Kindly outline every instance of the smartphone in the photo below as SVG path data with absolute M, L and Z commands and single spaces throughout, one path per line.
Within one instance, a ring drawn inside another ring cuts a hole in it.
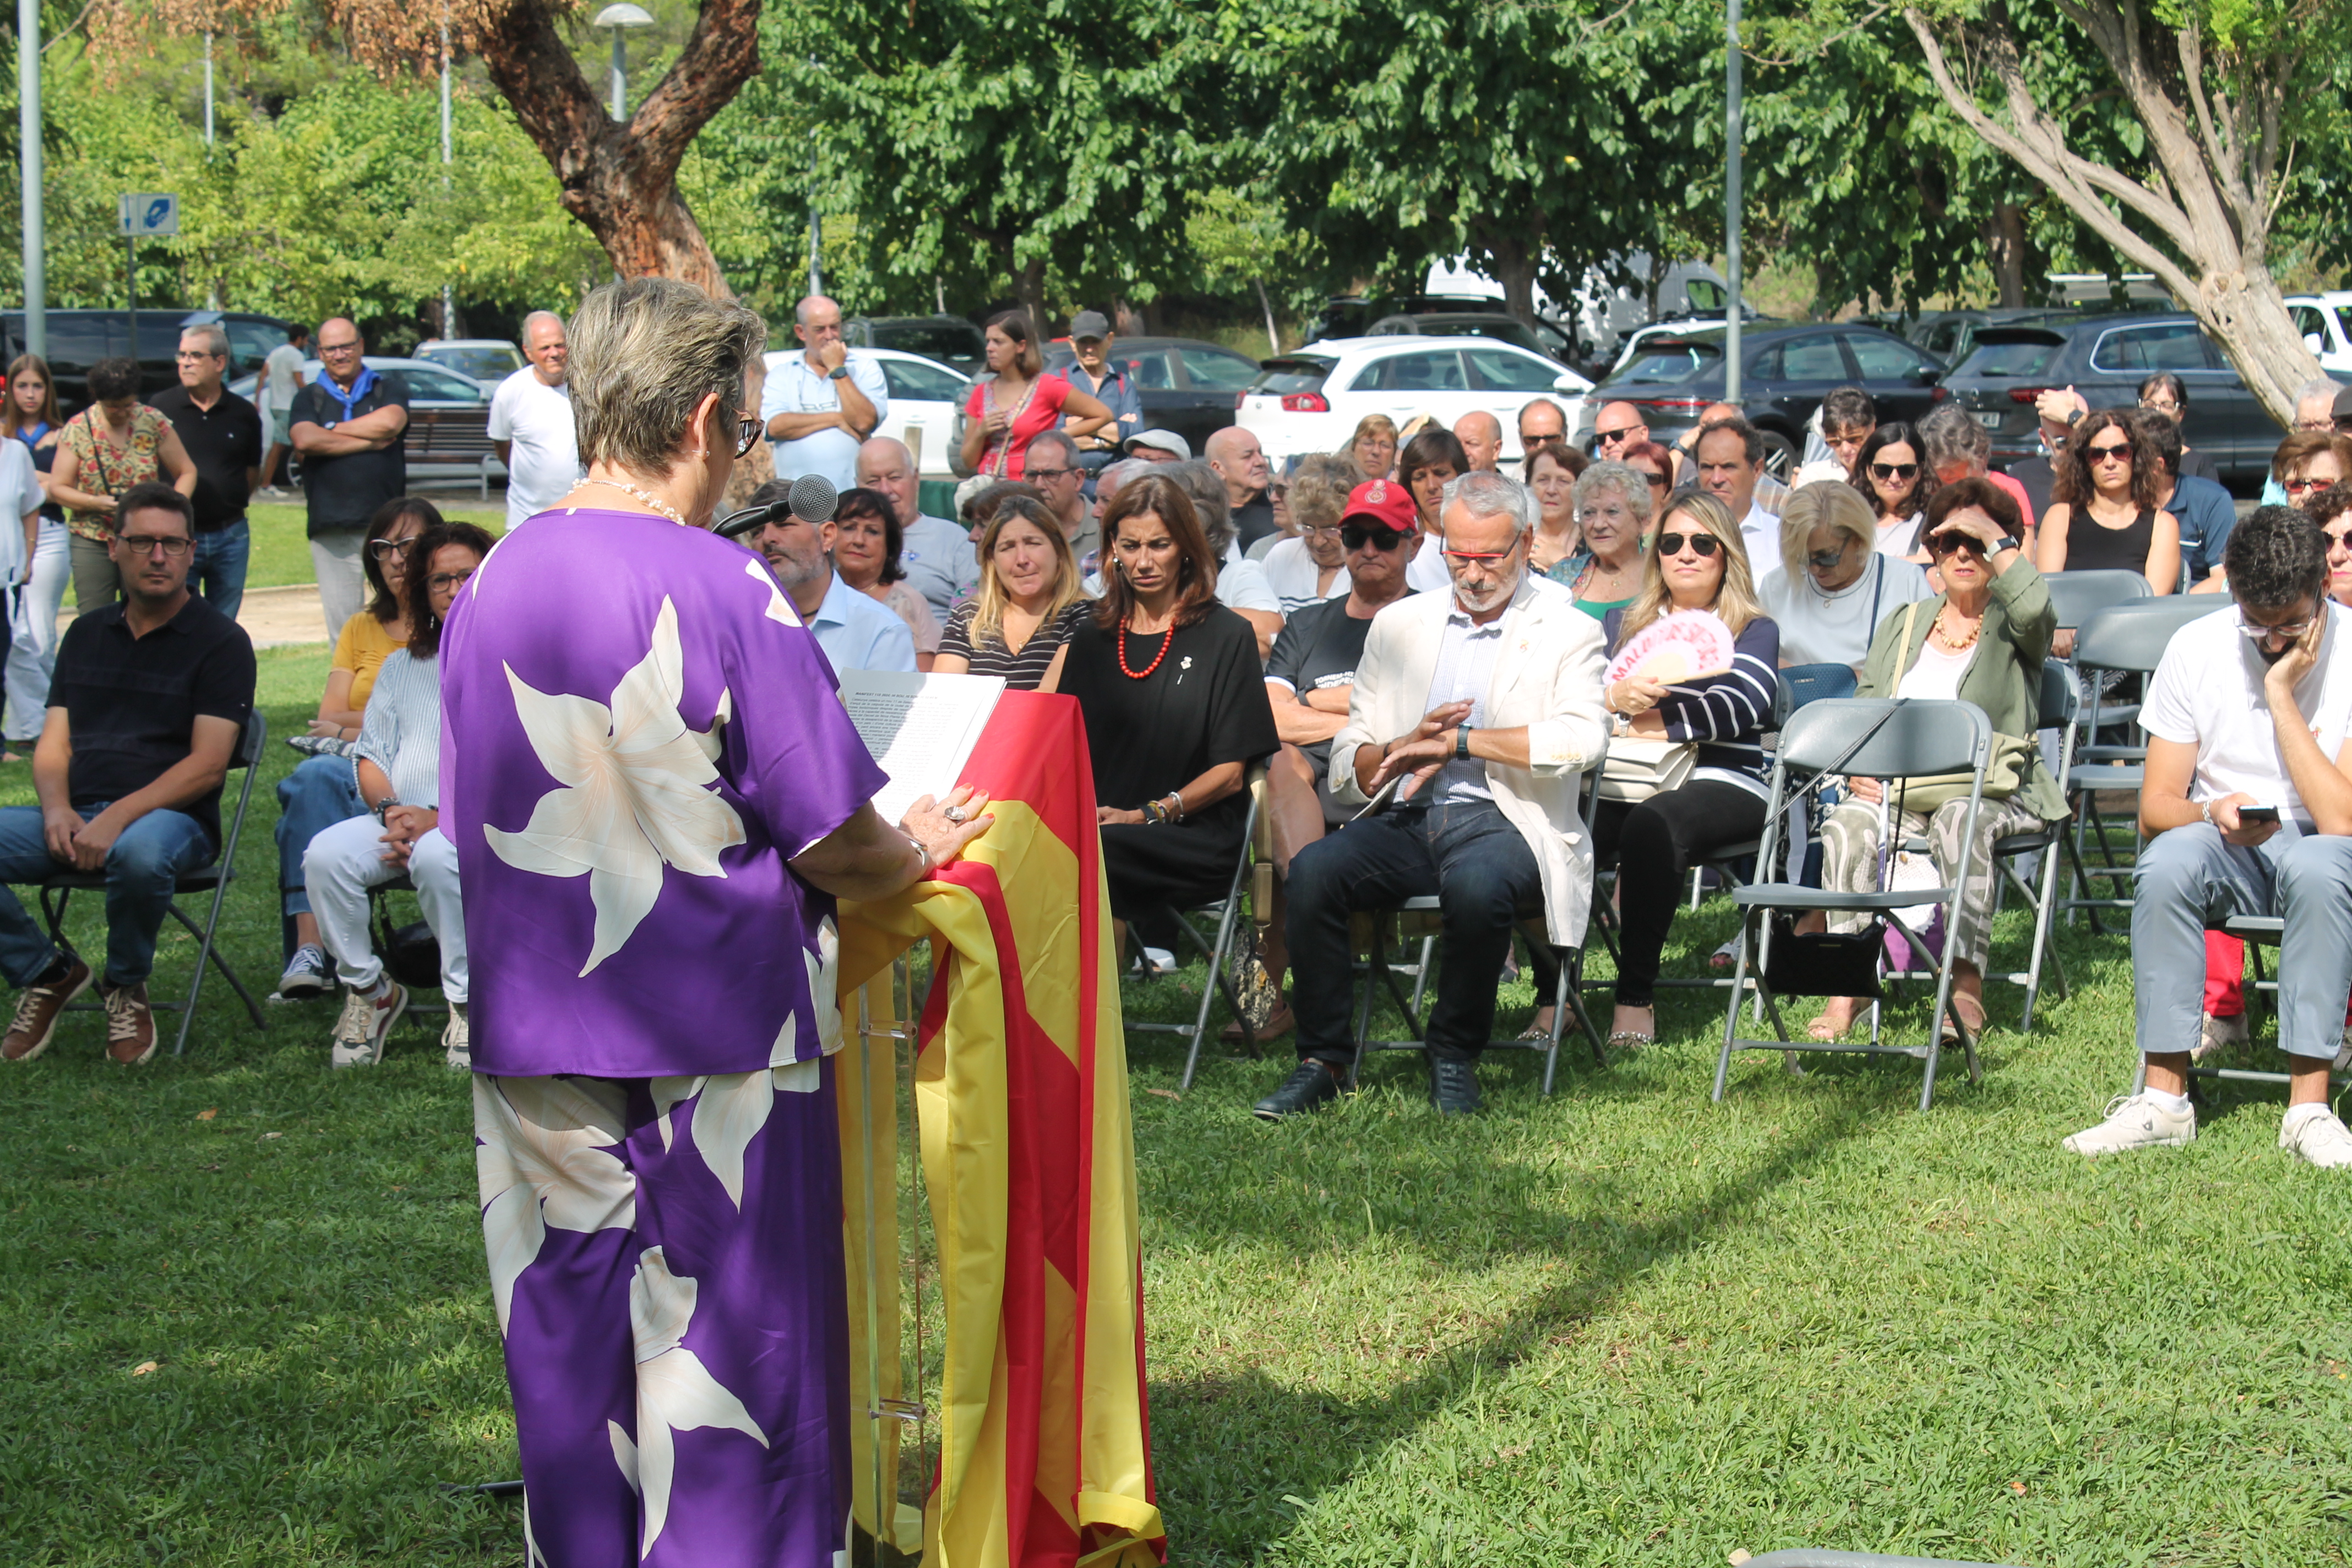
M 2277 824 L 2281 818 L 2277 806 L 2245 805 L 2238 807 L 2238 814 L 2242 824 Z

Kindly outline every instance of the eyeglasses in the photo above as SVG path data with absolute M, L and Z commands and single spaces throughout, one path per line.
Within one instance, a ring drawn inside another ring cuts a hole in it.
M 1948 555 L 1964 549 L 1981 556 L 1985 552 L 1982 542 L 1966 532 L 1955 530 L 1948 530 L 1933 534 L 1927 542 L 1931 553 L 1939 556 Z
M 1643 426 L 1633 426 L 1605 431 L 1596 431 L 1596 440 L 1604 443 L 1616 443 L 1623 441 L 1634 436 Z
M 1024 477 L 1032 480 L 1042 481 L 1056 480 L 1067 478 L 1081 471 L 1071 468 L 1041 469 L 1030 467 L 1024 469 Z
M 361 342 L 357 340 L 333 344 L 320 344 L 320 352 L 321 356 L 359 352 L 362 346 Z
M 2111 461 L 2128 465 L 2131 460 L 2131 449 L 2128 443 L 2116 445 L 2089 447 L 2085 448 L 2085 459 L 2094 466 Z
M 2282 482 L 2282 488 L 2290 496 L 2305 494 L 2328 488 L 2332 481 L 2311 478 L 2287 479 Z
M 2330 433 L 2334 428 L 2333 419 L 2305 419 L 2299 418 L 2293 424 L 2293 429 L 2297 432 L 2309 433 Z
M 148 555 L 160 550 L 167 559 L 178 559 L 186 555 L 193 550 L 194 541 L 186 536 L 135 536 L 127 534 L 118 536 L 119 542 L 126 552 L 134 556 Z
M 469 580 L 477 569 L 470 568 L 462 572 L 436 574 L 426 579 L 428 586 L 435 593 L 451 592 Z
M 1873 462 L 1869 467 L 1869 474 L 1874 479 L 1885 480 L 1891 479 L 1910 480 L 1919 472 L 1919 466 L 1916 462 L 1907 463 L 1887 463 Z
M 1663 489 L 1672 488 L 1668 478 L 1643 470 L 1639 470 L 1644 472 L 1650 486 Z
M 1339 537 L 1344 540 L 1347 531 L 1343 525 L 1335 523 L 1324 525 L 1310 525 L 1301 530 L 1303 535 L 1307 537 L 1321 536 L 1331 536 Z
M 1659 556 L 1664 557 L 1679 554 L 1686 546 L 1702 559 L 1712 558 L 1722 546 L 1722 542 L 1712 534 L 1697 533 L 1664 533 L 1658 536 L 1657 546 Z
M 1350 551 L 1360 550 L 1369 543 L 1383 552 L 1393 552 L 1402 543 L 1404 534 L 1384 528 L 1372 528 L 1359 524 L 1347 523 L 1339 526 L 1339 531 L 1344 546 Z
M 749 416 L 739 416 L 737 422 L 738 442 L 733 454 L 739 459 L 749 453 L 763 433 L 763 426 L 761 420 Z
M 182 362 L 191 362 L 226 358 L 226 354 L 218 354 L 206 351 L 178 351 L 175 355 L 176 360 Z
M 397 556 L 404 555 L 414 545 L 418 535 L 412 534 L 399 539 L 385 538 L 373 541 L 369 545 L 370 552 L 380 561 L 388 561 Z
M 2181 404 L 2167 398 L 2145 397 L 2138 400 L 2138 406 L 2144 409 L 2177 416 L 2180 411 Z
M 1483 552 L 1444 550 L 1441 553 L 1449 563 L 1460 565 L 1493 565 L 1507 560 L 1519 548 L 1516 541 L 1511 547 L 1500 552 Z
M 2274 637 L 2291 640 L 2304 636 L 2318 619 L 2317 614 L 2309 615 L 2299 620 L 2267 626 L 2247 623 L 2242 607 L 2240 612 L 2238 628 L 2241 635 L 2250 641 L 2258 643 L 2269 637 Z
M 1809 552 L 1806 558 L 1808 565 L 1815 570 L 1824 571 L 1833 569 L 1843 562 L 1847 552 L 1843 547 L 1836 550 Z

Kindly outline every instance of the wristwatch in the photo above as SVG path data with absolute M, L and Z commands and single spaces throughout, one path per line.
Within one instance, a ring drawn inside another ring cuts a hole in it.
M 391 806 L 400 804 L 395 796 L 387 796 L 373 804 L 370 809 L 380 826 L 386 825 L 386 813 Z
M 1158 826 L 1167 819 L 1166 809 L 1158 799 L 1147 801 L 1140 809 L 1145 825 Z
M 2007 550 L 2017 547 L 2017 542 L 2003 532 L 1997 537 L 1988 548 L 1986 553 L 1989 558 L 1998 555 Z
M 850 375 L 850 371 L 845 361 L 844 364 L 833 368 L 828 372 L 827 379 L 836 381 L 845 379 Z
M 1473 728 L 1465 722 L 1456 727 L 1456 739 L 1454 754 L 1456 760 L 1469 760 L 1471 756 L 1469 749 L 1469 740 Z

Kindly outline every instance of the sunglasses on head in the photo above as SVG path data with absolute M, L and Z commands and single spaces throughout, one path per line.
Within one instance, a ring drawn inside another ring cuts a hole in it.
M 1713 557 L 1721 547 L 1721 542 L 1713 535 L 1695 532 L 1688 534 L 1676 532 L 1660 534 L 1657 542 L 1659 554 L 1662 558 L 1681 553 L 1686 544 L 1696 554 L 1704 559 Z
M 1384 552 L 1394 552 L 1402 542 L 1404 535 L 1383 527 L 1376 528 L 1356 523 L 1343 523 L 1339 530 L 1343 545 L 1349 551 L 1360 550 L 1369 543 Z

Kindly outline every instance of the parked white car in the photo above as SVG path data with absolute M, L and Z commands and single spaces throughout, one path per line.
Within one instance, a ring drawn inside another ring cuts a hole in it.
M 882 348 L 855 347 L 852 353 L 878 362 L 883 371 L 888 401 L 886 416 L 876 435 L 901 440 L 916 452 L 918 473 L 924 479 L 955 479 L 950 463 L 957 416 L 968 395 L 971 378 L 949 364 L 914 353 Z M 771 378 L 783 363 L 803 352 L 797 348 L 768 353 L 763 357 Z
M 1259 376 L 1238 397 L 1236 424 L 1255 433 L 1272 458 L 1339 450 L 1366 415 L 1384 414 L 1402 426 L 1417 416 L 1428 415 L 1449 429 L 1473 410 L 1492 413 L 1503 425 L 1505 458 L 1520 456 L 1516 420 L 1521 406 L 1540 397 L 1561 405 L 1569 429 L 1575 430 L 1591 381 L 1565 365 L 1494 338 L 1392 336 L 1322 340 L 1297 352 L 1265 360 Z
M 2340 378 L 2352 374 L 2352 291 L 2334 291 L 2290 297 L 2285 300 L 2297 331 L 2303 335 L 2305 345 L 2316 354 L 2322 366 L 2330 375 Z

